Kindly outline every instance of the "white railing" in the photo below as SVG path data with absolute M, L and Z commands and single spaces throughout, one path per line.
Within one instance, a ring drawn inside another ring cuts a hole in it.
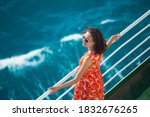
M 150 10 L 147 11 L 147 12 L 135 21 L 125 29 L 121 32 L 120 33 L 119 32 L 120 36 L 122 36 L 126 33 L 131 29 L 145 18 L 150 14 Z M 150 26 L 150 24 L 149 24 L 141 30 L 132 37 L 118 48 L 104 60 L 102 61 L 100 65 L 101 65 L 105 62 L 118 51 L 124 46 L 128 43 L 134 38 L 144 31 L 145 30 Z M 63 83 L 77 72 L 79 66 L 77 66 L 77 67 L 64 77 L 57 83 L 53 86 L 55 86 Z M 49 90 L 46 91 L 46 92 L 42 94 L 38 99 L 37 97 L 37 100 L 41 100 L 48 96 L 51 91 Z M 109 82 L 115 78 L 116 75 L 117 77 L 117 75 L 126 68 L 126 65 L 123 69 L 123 70 L 122 69 L 110 79 L 106 82 L 104 86 L 106 86 Z M 73 89 L 74 86 L 71 87 L 64 93 L 55 100 L 61 99 L 64 95 L 65 95 L 72 89 Z M 110 68 L 109 71 L 114 67 L 120 62 L 127 57 L 127 56 L 125 57 L 118 62 Z M 136 49 L 141 45 L 146 41 L 142 42 L 142 44 L 141 43 L 137 46 L 133 49 L 135 50 Z M 108 72 L 108 70 L 107 70 L 104 75 Z M 146 53 L 149 49 L 149 48 L 145 50 L 147 50 Z M 130 62 L 128 66 L 127 67 L 132 63 Z M 133 51 L 130 51 L 131 54 Z M 149 38 L 148 36 L 147 41 Z M 139 57 L 142 53 L 138 56 Z
M 139 55 L 129 63 L 120 70 L 111 78 L 103 85 L 105 86 L 111 81 L 120 73 L 130 65 L 132 64 L 130 63 L 132 63 L 140 57 L 149 50 L 150 50 L 150 47 L 145 50 Z M 138 47 L 144 43 L 144 42 L 148 41 L 148 40 L 150 37 L 150 36 L 148 37 L 144 40 L 144 41 L 134 48 L 134 50 L 138 48 L 136 47 Z M 130 50 L 130 52 L 131 52 L 131 51 Z M 132 52 L 133 52 L 133 51 L 132 50 Z
M 117 65 L 129 55 L 142 44 L 144 44 L 142 43 L 146 41 L 145 40 L 142 42 L 128 53 L 117 62 L 112 66 L 105 72 L 104 72 L 102 76 L 104 77 L 105 75 Z M 150 26 L 150 24 L 145 27 L 140 31 L 132 37 L 129 39 L 133 39 L 139 34 L 141 33 L 139 32 L 142 32 Z
M 55 100 L 59 100 L 69 92 L 73 89 L 75 85 L 72 86 L 66 91 Z
M 150 57 L 147 57 L 144 61 L 137 66 L 131 71 L 129 72 L 131 73 L 129 73 L 123 78 L 113 86 L 110 90 L 105 93 L 105 95 L 108 93 L 115 87 L 122 81 L 135 71 L 136 69 L 146 61 L 149 59 L 150 59 Z M 148 48 L 148 49 L 141 53 L 140 56 L 141 56 L 146 53 L 146 52 L 150 50 L 150 48 Z M 137 57 L 136 61 L 138 59 Z M 129 66 L 128 64 L 127 68 Z M 139 57 L 139 56 L 138 55 L 138 57 Z M 134 59 L 134 61 L 135 61 L 135 60 Z M 123 71 L 123 70 L 122 69 L 122 71 Z

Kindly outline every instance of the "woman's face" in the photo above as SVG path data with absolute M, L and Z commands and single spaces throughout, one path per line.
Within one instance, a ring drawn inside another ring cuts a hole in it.
M 86 33 L 82 34 L 82 38 L 83 36 L 82 40 L 82 44 L 83 46 L 88 48 L 92 48 L 94 44 L 92 37 L 89 31 L 86 31 Z

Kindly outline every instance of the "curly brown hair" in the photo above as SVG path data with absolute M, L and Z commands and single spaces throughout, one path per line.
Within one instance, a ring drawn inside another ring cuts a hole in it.
M 93 42 L 94 42 L 93 49 L 95 54 L 105 53 L 104 52 L 106 51 L 107 47 L 105 39 L 104 39 L 102 34 L 99 29 L 98 29 L 94 27 L 90 28 L 87 28 L 82 34 L 86 33 L 87 31 L 91 34 Z

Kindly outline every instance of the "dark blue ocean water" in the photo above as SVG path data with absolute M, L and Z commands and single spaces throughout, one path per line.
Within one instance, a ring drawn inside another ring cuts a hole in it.
M 81 57 L 87 50 L 86 48 L 82 47 L 82 42 L 80 36 L 81 32 L 88 27 L 98 27 L 102 32 L 106 41 L 108 40 L 111 35 L 119 32 L 124 29 L 144 13 L 150 9 L 150 2 L 147 0 L 127 0 L 125 1 L 117 0 L 58 0 L 60 1 L 52 0 L 2 0 L 0 2 L 0 98 L 1 100 L 5 99 L 26 100 L 26 99 L 33 100 L 37 98 L 48 89 L 47 88 L 53 85 L 77 66 Z M 103 73 L 124 56 L 134 47 L 149 35 L 149 28 L 123 48 L 105 63 L 101 67 L 101 72 Z M 104 53 L 103 60 L 134 34 L 148 24 L 150 18 L 148 17 L 120 39 L 119 41 L 114 44 Z M 103 77 L 105 83 L 109 79 L 125 65 L 147 48 L 150 46 L 149 42 L 144 44 L 129 57 L 128 57 L 121 63 Z M 118 75 L 105 89 L 105 91 L 109 90 L 117 81 L 123 77 L 150 55 L 148 52 L 141 57 L 131 66 Z M 55 99 L 67 89 L 65 88 L 55 94 L 48 97 L 47 99 Z M 73 89 L 68 95 L 62 99 L 71 99 L 73 94 Z

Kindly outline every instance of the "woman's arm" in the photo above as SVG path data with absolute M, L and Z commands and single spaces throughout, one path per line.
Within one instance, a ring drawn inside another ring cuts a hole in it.
M 113 43 L 114 42 L 118 40 L 119 40 L 120 36 L 119 34 L 115 34 L 117 35 L 112 35 L 108 41 L 106 42 L 107 46 L 108 49 Z
M 75 78 L 74 79 L 67 82 L 63 84 L 57 86 L 51 87 L 50 86 L 49 90 L 52 90 L 50 94 L 52 94 L 61 89 L 66 87 L 71 86 L 78 82 L 83 75 L 86 70 L 87 70 L 90 65 L 91 67 L 92 61 L 91 63 L 91 58 L 89 57 L 87 57 L 83 62 L 82 66 L 80 68 L 77 73 Z

